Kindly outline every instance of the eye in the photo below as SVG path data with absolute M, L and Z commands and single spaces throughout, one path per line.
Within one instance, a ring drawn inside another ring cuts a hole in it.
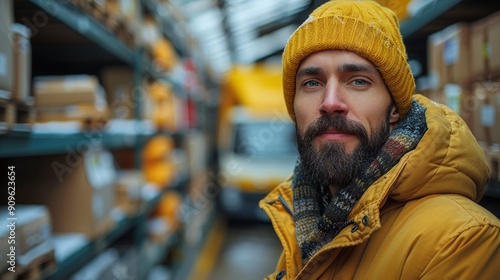
M 364 86 L 368 85 L 368 82 L 366 80 L 360 79 L 356 79 L 352 81 L 353 85 L 358 86 Z
M 302 84 L 306 87 L 316 87 L 320 86 L 320 83 L 316 80 L 308 80 L 306 81 Z

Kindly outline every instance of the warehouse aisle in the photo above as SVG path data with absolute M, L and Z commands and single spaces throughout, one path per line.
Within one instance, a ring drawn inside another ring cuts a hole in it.
M 274 268 L 281 252 L 281 246 L 278 239 L 275 234 L 270 223 L 264 223 L 260 222 L 256 223 L 238 223 L 233 222 L 228 223 L 223 245 L 222 246 L 216 263 L 208 280 L 227 280 L 231 279 L 244 280 L 253 280 L 262 279 L 266 276 L 274 271 Z

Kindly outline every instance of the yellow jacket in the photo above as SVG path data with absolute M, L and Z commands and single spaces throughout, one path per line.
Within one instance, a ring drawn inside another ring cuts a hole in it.
M 293 218 L 291 180 L 284 182 L 268 194 L 259 204 L 269 216 L 283 248 L 275 273 L 265 279 L 486 279 L 499 279 L 500 275 L 500 220 L 476 203 L 483 196 L 489 176 L 489 169 L 483 152 L 468 128 L 459 116 L 451 110 L 420 95 L 414 95 L 418 102 L 427 108 L 426 115 L 428 129 L 416 148 L 402 157 L 399 163 L 369 187 L 355 206 L 350 215 L 354 223 L 343 229 L 332 241 L 317 252 L 307 264 L 303 267 L 296 238 Z

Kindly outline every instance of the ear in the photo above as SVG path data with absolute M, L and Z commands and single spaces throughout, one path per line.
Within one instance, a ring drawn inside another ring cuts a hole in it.
M 395 126 L 398 122 L 400 119 L 400 115 L 395 104 L 393 104 L 391 109 L 389 119 L 389 124 L 391 128 Z

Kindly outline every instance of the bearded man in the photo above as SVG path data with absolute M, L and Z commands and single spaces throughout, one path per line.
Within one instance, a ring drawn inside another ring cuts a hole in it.
M 338 0 L 328 2 L 317 8 L 289 39 L 283 54 L 283 91 L 289 114 L 296 125 L 299 158 L 292 176 L 273 190 L 259 204 L 268 215 L 283 246 L 283 251 L 274 273 L 265 279 L 493 279 L 500 274 L 500 220 L 477 203 L 484 193 L 490 174 L 484 153 L 471 132 L 460 116 L 445 106 L 414 93 L 415 83 L 410 69 L 397 18 L 393 12 L 373 1 Z

